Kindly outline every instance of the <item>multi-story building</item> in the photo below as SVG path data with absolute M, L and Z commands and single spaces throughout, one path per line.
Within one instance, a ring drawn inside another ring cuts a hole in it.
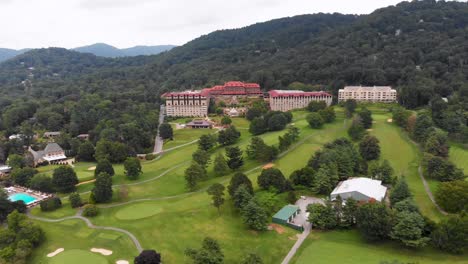
M 260 88 L 260 85 L 255 83 L 245 83 L 238 81 L 231 81 L 226 83 L 223 85 L 218 85 L 211 88 L 207 88 L 203 89 L 203 93 L 209 96 L 214 97 L 221 97 L 225 96 L 228 97 L 232 96 L 249 97 L 255 97 L 262 96 L 263 94 Z
M 269 101 L 271 110 L 276 111 L 288 111 L 294 109 L 306 108 L 311 101 L 325 101 L 328 106 L 332 104 L 332 95 L 326 92 L 321 91 L 317 92 L 306 92 L 298 90 L 270 90 L 269 93 Z
M 209 98 L 201 91 L 185 91 L 183 92 L 171 92 L 163 94 L 162 96 L 166 101 L 166 115 L 171 116 L 204 117 L 208 115 Z
M 347 86 L 343 88 L 345 89 L 340 89 L 338 98 L 339 102 L 348 100 L 349 99 L 353 99 L 357 101 L 368 102 L 395 102 L 397 99 L 397 91 L 389 86 L 375 86 L 371 87 L 359 86 Z

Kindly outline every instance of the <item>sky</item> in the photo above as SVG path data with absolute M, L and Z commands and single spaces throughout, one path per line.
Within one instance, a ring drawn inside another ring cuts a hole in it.
M 102 42 L 121 48 L 129 47 L 137 45 L 161 45 L 168 44 L 181 45 L 193 39 L 219 29 L 237 28 L 260 22 L 283 17 L 321 12 L 326 13 L 367 14 L 379 8 L 397 4 L 400 0 L 229 0 L 88 0 L 0 0 L 0 47 L 17 49 L 24 48 L 57 47 L 72 48 Z

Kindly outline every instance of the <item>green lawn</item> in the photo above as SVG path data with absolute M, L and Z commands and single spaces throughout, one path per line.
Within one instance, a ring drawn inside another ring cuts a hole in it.
M 65 221 L 58 223 L 48 223 L 36 221 L 42 228 L 46 235 L 46 240 L 38 249 L 34 250 L 32 257 L 29 259 L 29 263 L 40 264 L 52 264 L 65 263 L 69 264 L 82 263 L 90 264 L 113 263 L 121 259 L 130 261 L 132 263 L 133 258 L 137 253 L 135 246 L 127 236 L 118 232 L 97 230 L 88 228 L 83 221 L 74 219 Z M 92 247 L 112 250 L 113 254 L 109 256 L 104 256 L 90 251 Z M 47 258 L 47 254 L 54 251 L 59 248 L 64 248 L 65 251 L 52 258 Z
M 467 173 L 468 175 L 468 149 L 464 148 L 461 146 L 456 144 L 452 144 L 450 147 L 449 158 L 456 166 L 463 169 L 466 176 Z
M 457 264 L 468 263 L 467 255 L 463 256 L 456 256 L 447 254 L 443 254 L 435 250 L 428 248 L 417 250 L 411 249 L 407 249 L 393 242 L 377 243 L 369 243 L 363 240 L 357 231 L 338 231 L 326 232 L 312 231 L 312 232 L 298 251 L 295 257 L 291 263 L 300 264 L 310 264 L 308 263 L 321 264 L 337 263 L 344 264 L 378 264 L 384 261 L 390 262 L 396 260 L 405 263 L 436 264 L 442 264 L 446 263 Z
M 173 140 L 166 140 L 164 143 L 163 149 L 167 149 L 179 146 L 193 141 L 198 139 L 202 135 L 216 132 L 216 129 L 187 129 L 189 128 L 183 129 L 176 129 L 176 125 L 172 125 L 174 133 L 173 138 L 174 136 Z
M 392 123 L 386 121 L 391 118 L 391 114 L 373 114 L 374 122 L 371 133 L 379 139 L 381 148 L 381 155 L 382 159 L 388 159 L 398 176 L 403 175 L 405 176 L 412 193 L 416 202 L 424 215 L 436 221 L 440 219 L 441 215 L 431 201 L 425 191 L 424 186 L 418 174 L 418 169 L 421 159 L 421 155 L 417 146 L 411 142 L 398 126 Z

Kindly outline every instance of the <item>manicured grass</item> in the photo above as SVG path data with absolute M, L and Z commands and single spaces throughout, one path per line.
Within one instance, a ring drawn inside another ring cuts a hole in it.
M 178 146 L 191 142 L 198 139 L 202 135 L 206 134 L 215 133 L 217 129 L 191 129 L 187 128 L 183 129 L 176 129 L 176 125 L 173 125 L 174 136 L 173 140 L 166 140 L 164 143 L 163 150 L 166 149 L 172 148 Z
M 452 144 L 450 147 L 449 158 L 456 166 L 464 170 L 465 175 L 468 174 L 468 149 L 464 148 L 461 146 L 456 144 Z
M 115 215 L 116 218 L 122 220 L 131 220 L 140 219 L 152 216 L 160 213 L 163 211 L 161 207 L 157 205 L 153 204 L 144 203 L 140 203 L 133 206 L 127 207 L 125 207 L 119 210 Z
M 418 250 L 405 248 L 398 244 L 393 242 L 377 243 L 369 243 L 363 240 L 357 231 L 341 231 L 323 232 L 313 231 L 307 239 L 297 253 L 295 259 L 290 263 L 301 264 L 307 264 L 311 263 L 318 264 L 338 263 L 343 264 L 377 264 L 387 260 L 390 264 L 394 259 L 404 263 L 439 264 L 449 263 L 456 264 L 468 263 L 467 256 L 455 256 L 441 253 L 430 248 L 426 248 Z
M 88 251 L 82 250 L 75 249 L 71 250 L 67 250 L 61 253 L 56 256 L 51 258 L 49 262 L 51 264 L 61 264 L 65 263 L 70 264 L 92 263 L 93 264 L 107 264 L 109 263 L 105 257 L 99 254 Z
M 85 263 L 89 264 L 110 263 L 114 263 L 118 260 L 122 259 L 127 260 L 132 263 L 133 257 L 138 254 L 133 242 L 125 235 L 114 231 L 89 229 L 82 220 L 73 219 L 57 223 L 48 223 L 35 221 L 45 231 L 46 239 L 38 249 L 34 250 L 32 255 L 28 263 L 40 264 L 53 263 L 51 264 L 66 263 Z M 112 250 L 113 254 L 109 256 L 103 256 L 97 253 L 93 253 L 89 250 L 94 247 Z M 65 251 L 52 258 L 47 258 L 47 254 L 54 251 L 59 248 L 64 248 Z
M 391 118 L 390 114 L 373 114 L 374 122 L 371 133 L 371 134 L 376 136 L 380 141 L 381 153 L 381 159 L 388 159 L 397 176 L 404 175 L 416 202 L 424 215 L 436 221 L 440 219 L 441 215 L 428 197 L 418 173 L 418 169 L 421 159 L 421 155 L 416 145 L 410 142 L 406 135 L 395 124 L 387 122 L 387 119 Z

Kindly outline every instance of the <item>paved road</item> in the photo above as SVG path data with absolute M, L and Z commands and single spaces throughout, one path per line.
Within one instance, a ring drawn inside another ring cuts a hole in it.
M 97 226 L 92 223 L 88 218 L 82 216 L 83 209 L 80 209 L 75 216 L 71 216 L 58 219 L 52 219 L 39 217 L 31 215 L 30 212 L 27 213 L 28 217 L 35 220 L 52 223 L 59 222 L 72 219 L 77 219 L 81 220 L 85 222 L 89 228 L 103 230 L 109 230 L 118 232 L 126 234 L 132 241 L 137 249 L 139 253 L 142 252 L 143 249 L 139 241 L 136 237 L 135 235 L 128 231 L 120 228 L 104 226 Z
M 159 135 L 159 128 L 158 126 L 157 136 L 156 134 L 155 143 L 153 154 L 158 154 L 162 152 L 163 148 L 163 141 L 161 137 Z M 159 117 L 159 127 L 162 123 L 164 122 L 165 112 L 165 105 L 161 105 L 160 108 Z
M 304 229 L 303 233 L 298 236 L 298 239 L 289 252 L 285 258 L 283 259 L 282 264 L 288 264 L 296 252 L 300 247 L 306 238 L 307 238 L 311 231 L 311 226 L 313 226 L 309 223 L 307 221 L 304 225 Z

